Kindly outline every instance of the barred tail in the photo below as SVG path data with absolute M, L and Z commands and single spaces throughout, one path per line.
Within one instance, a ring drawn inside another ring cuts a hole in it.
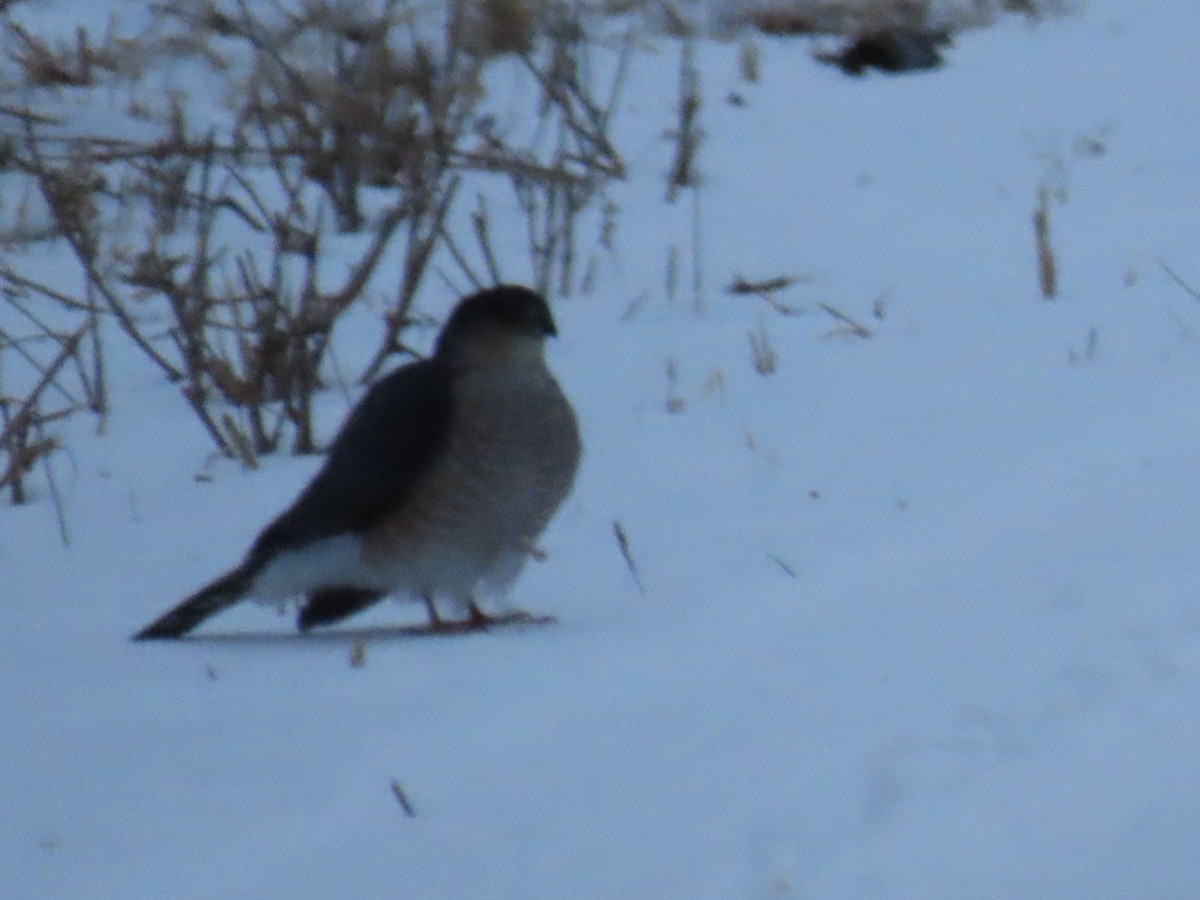
M 179 638 L 196 627 L 207 618 L 233 605 L 245 597 L 249 590 L 259 567 L 246 562 L 198 591 L 136 634 L 133 640 L 170 639 Z

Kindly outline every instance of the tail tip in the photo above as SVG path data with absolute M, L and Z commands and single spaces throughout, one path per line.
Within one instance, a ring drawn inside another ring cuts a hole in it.
M 189 629 L 171 618 L 167 617 L 155 621 L 150 624 L 132 636 L 131 640 L 137 642 L 157 640 L 180 639 Z

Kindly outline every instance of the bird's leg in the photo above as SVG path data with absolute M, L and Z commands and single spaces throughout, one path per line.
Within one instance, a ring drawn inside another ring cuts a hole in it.
M 425 604 L 429 618 L 429 625 L 430 629 L 436 631 L 444 628 L 444 623 L 439 614 L 435 604 L 431 596 L 427 594 L 423 594 L 421 598 Z
M 468 619 L 469 626 L 473 628 L 483 629 L 493 622 L 493 618 L 482 611 L 473 599 L 468 601 L 469 618 Z

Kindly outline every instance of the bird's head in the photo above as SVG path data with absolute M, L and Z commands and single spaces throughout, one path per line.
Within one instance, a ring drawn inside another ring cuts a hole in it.
M 546 300 L 538 293 L 528 288 L 514 285 L 502 285 L 480 291 L 460 301 L 442 328 L 436 343 L 435 356 L 442 359 L 455 360 L 484 357 L 518 360 L 528 356 L 540 359 L 544 338 L 557 335 L 557 330 Z

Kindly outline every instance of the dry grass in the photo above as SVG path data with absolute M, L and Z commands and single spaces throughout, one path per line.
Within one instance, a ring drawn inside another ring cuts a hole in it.
M 754 370 L 760 375 L 765 377 L 775 373 L 778 366 L 778 353 L 773 344 L 770 335 L 762 318 L 760 317 L 756 328 L 747 332 L 749 342 L 751 350 L 751 359 Z
M 14 127 L 0 149 L 0 174 L 9 195 L 25 198 L 0 230 L 0 243 L 16 251 L 22 243 L 49 239 L 64 243 L 85 286 L 82 296 L 64 294 L 25 273 L 18 253 L 0 259 L 0 283 L 73 321 L 83 317 L 89 328 L 71 345 L 72 366 L 88 373 L 88 397 L 73 408 L 103 407 L 102 348 L 96 323 L 109 319 L 176 386 L 221 452 L 254 467 L 259 456 L 284 447 L 303 453 L 317 449 L 312 415 L 332 338 L 348 310 L 381 292 L 389 296 L 377 349 L 360 376 L 371 380 L 396 355 L 411 355 L 404 335 L 422 319 L 416 300 L 438 260 L 449 259 L 474 287 L 505 277 L 491 243 L 493 223 L 484 195 L 476 194 L 472 223 L 474 248 L 459 247 L 450 227 L 465 179 L 485 177 L 510 187 L 520 204 L 537 287 L 569 294 L 577 282 L 580 215 L 605 201 L 605 185 L 625 175 L 609 133 L 632 41 L 620 53 L 615 77 L 601 89 L 591 83 L 585 29 L 567 11 L 537 2 L 491 0 L 455 5 L 419 23 L 413 4 L 390 0 L 369 7 L 324 0 L 253 4 L 243 0 L 170 0 L 155 7 L 152 26 L 135 40 L 108 34 L 97 41 L 81 30 L 63 46 L 34 36 L 0 14 L 9 73 L 29 102 L 0 108 L 0 120 Z M 63 138 L 37 101 L 63 86 L 111 91 L 141 71 L 116 65 L 122 56 L 142 63 L 184 52 L 228 86 L 230 117 L 198 120 L 185 93 L 144 102 L 130 85 L 130 109 L 158 131 L 158 137 L 130 140 L 108 136 Z M 534 136 L 499 133 L 486 111 L 483 71 L 494 57 L 513 54 L 523 62 L 537 91 L 529 99 Z M 26 438 L 21 398 L 11 398 L 9 487 L 28 471 L 31 449 L 51 447 Z M 325 249 L 335 234 L 357 235 L 341 271 L 331 271 Z M 396 285 L 386 291 L 378 284 L 382 271 L 395 272 Z M 611 247 L 614 211 L 599 241 Z
M 703 133 L 699 123 L 701 104 L 700 80 L 694 57 L 694 41 L 686 38 L 681 44 L 679 86 L 677 106 L 677 125 L 668 135 L 674 139 L 675 147 L 674 157 L 668 177 L 667 200 L 673 202 L 681 188 L 690 187 L 697 185 L 696 160 Z
M 873 331 L 860 321 L 832 304 L 825 302 L 819 302 L 818 306 L 835 320 L 836 324 L 834 329 L 830 332 L 828 336 L 849 336 L 866 339 L 873 336 Z
M 59 440 L 46 430 L 52 424 L 89 406 L 88 389 L 96 386 L 89 385 L 85 359 L 86 338 L 94 329 L 94 322 L 89 319 L 69 333 L 59 332 L 33 315 L 27 319 L 36 327 L 19 336 L 6 328 L 0 330 L 0 373 L 23 372 L 33 383 L 22 379 L 23 385 L 10 394 L 0 383 L 0 490 L 6 490 L 13 504 L 23 504 L 31 498 L 26 478 L 37 468 L 41 467 L 54 505 L 62 543 L 69 544 L 69 537 L 63 501 L 49 458 L 60 448 Z M 17 295 L 9 294 L 9 303 L 18 310 L 22 309 Z M 16 365 L 11 364 L 9 357 L 16 357 Z
M 777 298 L 777 293 L 788 288 L 801 281 L 807 281 L 811 279 L 787 275 L 753 281 L 748 280 L 739 275 L 735 277 L 726 290 L 730 294 L 741 296 L 755 296 L 761 299 L 777 312 L 783 315 L 790 316 L 798 315 L 800 311 L 797 307 L 787 304 Z
M 1033 214 L 1033 220 L 1039 284 L 1042 296 L 1046 299 L 1054 299 L 1058 292 L 1058 268 L 1057 259 L 1050 240 L 1050 190 L 1044 185 L 1039 188 L 1038 203 Z
M 613 531 L 621 556 L 639 592 L 645 594 L 646 590 L 638 567 L 632 552 L 631 543 L 625 530 L 619 521 L 614 520 L 612 524 Z
M 1097 327 L 1091 326 L 1086 333 L 1083 350 L 1079 351 L 1072 348 L 1068 352 L 1068 363 L 1073 366 L 1084 362 L 1089 363 L 1095 361 L 1099 350 L 1099 332 Z
M 668 358 L 666 365 L 666 397 L 664 408 L 668 414 L 677 415 L 683 413 L 686 409 L 686 402 L 679 393 L 677 364 L 675 358 Z
M 28 496 L 27 477 L 59 447 L 48 425 L 84 409 L 103 419 L 109 405 L 103 334 L 131 343 L 177 388 L 220 452 L 253 467 L 263 453 L 317 449 L 312 400 L 327 381 L 333 337 L 352 308 L 379 308 L 377 345 L 353 378 L 369 381 L 394 359 L 410 356 L 409 328 L 427 320 L 418 301 L 432 274 L 460 290 L 511 278 L 494 237 L 504 231 L 522 231 L 535 287 L 563 295 L 590 286 L 599 253 L 612 253 L 618 213 L 606 190 L 626 173 L 611 127 L 622 100 L 636 25 L 600 44 L 589 35 L 594 7 L 527 0 L 421 5 L 399 0 L 357 5 L 336 0 L 167 0 L 152 7 L 149 27 L 137 34 L 79 29 L 51 41 L 19 25 L 0 0 L 0 82 L 10 101 L 0 104 L 0 195 L 13 207 L 0 209 L 0 341 L 1 487 L 18 502 Z M 693 44 L 700 32 L 687 6 L 633 0 L 606 7 L 680 37 L 679 85 L 667 195 L 687 189 L 693 203 L 691 245 L 668 255 L 664 290 L 673 299 L 689 286 L 696 311 L 705 308 L 699 161 L 703 106 Z M 930 24 L 925 0 L 772 0 L 718 5 L 716 19 L 733 28 L 843 35 Z M 485 69 L 500 55 L 519 61 L 529 79 L 527 130 L 500 129 L 487 106 Z M 68 89 L 76 100 L 91 90 L 101 108 L 120 108 L 144 137 L 65 135 L 56 102 Z M 227 88 L 225 119 L 150 79 L 157 65 L 185 58 Z M 75 266 L 70 278 L 46 284 L 24 266 L 22 251 L 45 240 L 60 243 Z M 1045 193 L 1035 214 L 1041 285 L 1047 297 L 1058 288 Z M 1007 10 L 1038 17 L 1065 7 L 1063 0 L 997 0 L 972 6 L 981 21 Z M 799 311 L 779 297 L 793 282 L 780 278 L 731 285 L 787 316 Z M 753 366 L 763 376 L 775 371 L 779 359 L 762 319 L 749 336 Z M 761 56 L 751 36 L 739 55 L 740 76 L 749 83 L 761 78 Z M 499 219 L 484 183 L 516 199 L 517 220 Z M 840 333 L 868 337 L 868 326 L 825 304 Z M 668 367 L 667 410 L 684 410 L 672 362 Z M 581 221 L 601 209 L 599 234 L 584 233 Z M 331 270 L 328 248 L 336 240 L 340 269 Z M 83 284 L 74 294 L 59 285 Z

